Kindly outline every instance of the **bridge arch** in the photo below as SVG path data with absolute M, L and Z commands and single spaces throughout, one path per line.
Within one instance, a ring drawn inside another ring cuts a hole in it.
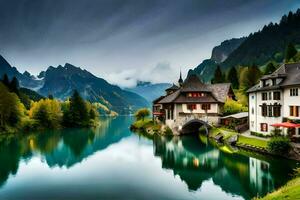
M 202 120 L 198 119 L 193 119 L 189 121 L 184 124 L 181 128 L 180 133 L 183 134 L 187 134 L 198 133 L 200 128 L 203 127 L 204 127 L 206 131 L 206 135 L 208 135 L 210 126 L 208 123 Z

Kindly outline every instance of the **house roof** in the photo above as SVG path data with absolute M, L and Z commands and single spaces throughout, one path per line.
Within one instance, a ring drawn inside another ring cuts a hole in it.
M 182 92 L 194 92 L 198 91 L 207 92 L 211 92 L 207 87 L 207 85 L 201 82 L 197 75 L 193 74 L 189 76 L 188 76 L 186 80 L 184 82 L 181 89 Z
M 300 63 L 291 63 L 289 64 L 282 64 L 276 71 L 269 75 L 263 76 L 261 79 L 261 80 L 265 80 L 275 78 L 282 78 L 283 80 L 278 84 L 273 86 L 269 86 L 261 87 L 260 84 L 258 84 L 254 86 L 247 91 L 248 93 L 251 92 L 269 90 L 280 89 L 283 87 L 298 85 L 300 85 Z
M 242 113 L 238 113 L 226 116 L 220 118 L 223 119 L 232 118 L 239 119 L 243 118 L 248 117 L 248 112 L 240 112 Z
M 180 88 L 178 86 L 173 83 L 174 84 L 170 87 L 166 89 L 166 91 L 171 90 L 178 90 Z
M 162 98 L 158 103 L 170 103 L 174 102 L 178 103 L 191 102 L 195 103 L 208 102 L 206 103 L 213 102 L 218 102 L 225 103 L 226 100 L 229 92 L 230 92 L 231 88 L 231 84 L 229 83 L 215 84 L 205 84 L 201 82 L 197 75 L 190 75 L 184 82 L 181 88 L 177 90 L 173 93 Z M 205 96 L 197 98 L 197 97 L 190 98 L 185 95 L 181 94 L 183 93 L 187 93 L 188 92 L 204 92 L 209 94 Z

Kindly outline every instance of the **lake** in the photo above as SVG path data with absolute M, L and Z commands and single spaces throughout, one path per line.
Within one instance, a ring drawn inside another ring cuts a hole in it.
M 26 133 L 16 138 L 12 137 L 1 141 L 0 146 L 0 199 L 18 200 L 53 199 L 176 199 L 180 200 L 187 199 L 249 199 L 258 195 L 263 195 L 281 186 L 290 180 L 293 170 L 299 163 L 281 158 L 269 157 L 229 148 L 225 146 L 219 149 L 205 137 L 199 135 L 179 137 L 165 137 L 159 136 L 149 139 L 135 133 L 130 132 L 129 128 L 133 119 L 129 117 L 118 117 L 114 119 L 102 119 L 101 127 L 94 129 L 71 129 L 56 131 L 50 131 L 32 134 Z

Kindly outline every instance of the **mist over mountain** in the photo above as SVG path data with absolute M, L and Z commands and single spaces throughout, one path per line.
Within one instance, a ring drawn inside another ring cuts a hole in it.
M 165 94 L 165 89 L 166 89 L 172 85 L 169 83 L 158 83 L 154 84 L 150 82 L 145 82 L 139 81 L 135 87 L 127 88 L 125 89 L 138 94 L 143 97 L 149 102 L 151 102 L 157 98 Z

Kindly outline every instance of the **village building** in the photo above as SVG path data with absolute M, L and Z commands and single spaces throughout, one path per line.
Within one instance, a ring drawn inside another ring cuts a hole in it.
M 263 76 L 258 84 L 248 90 L 249 98 L 249 126 L 251 132 L 267 135 L 271 134 L 275 127 L 281 128 L 283 130 L 283 134 L 293 137 L 300 137 L 299 129 L 300 125 L 300 99 L 299 95 L 300 81 L 300 63 L 294 63 L 292 64 L 283 64 L 272 74 Z
M 180 77 L 178 82 L 178 86 L 173 84 L 170 88 L 166 89 L 166 95 L 162 96 L 157 99 L 153 101 L 153 116 L 154 120 L 158 120 L 164 123 L 174 130 L 180 132 L 182 127 L 185 124 L 193 119 L 200 120 L 208 124 L 212 124 L 217 125 L 223 113 L 223 108 L 226 100 L 235 98 L 234 93 L 231 87 L 231 83 L 213 84 L 205 84 L 199 79 L 197 75 L 189 75 L 184 82 L 180 73 Z

